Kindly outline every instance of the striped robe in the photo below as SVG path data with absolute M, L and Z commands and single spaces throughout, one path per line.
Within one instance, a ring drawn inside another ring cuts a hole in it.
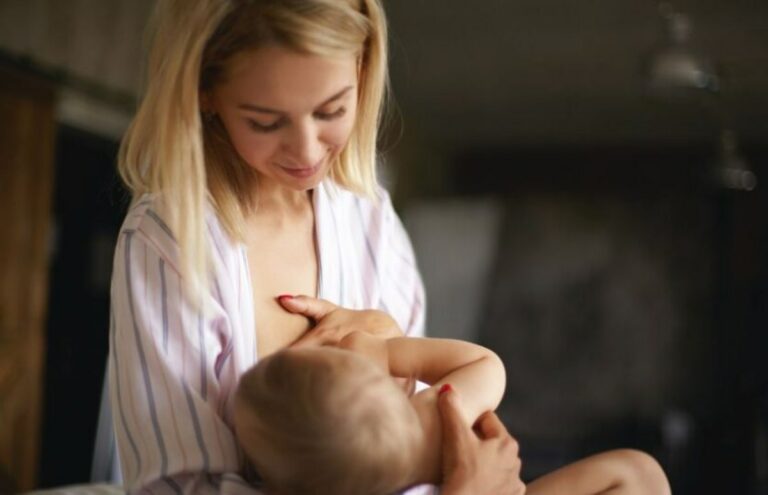
M 258 355 L 252 291 L 245 245 L 231 242 L 211 209 L 206 218 L 214 275 L 208 297 L 214 309 L 205 317 L 193 308 L 182 287 L 179 272 L 179 252 L 173 234 L 160 215 L 152 196 L 139 197 L 130 209 L 120 231 L 115 254 L 111 292 L 110 348 L 108 374 L 115 430 L 126 490 L 153 494 L 260 493 L 246 482 L 241 471 L 242 457 L 233 434 L 232 411 L 233 395 L 239 375 L 257 361 Z M 407 335 L 420 336 L 424 333 L 425 300 L 410 241 L 384 190 L 378 203 L 359 197 L 327 180 L 317 187 L 313 195 L 319 275 L 317 296 L 352 309 L 378 308 L 390 313 Z M 410 490 L 410 494 L 432 491 L 427 486 Z

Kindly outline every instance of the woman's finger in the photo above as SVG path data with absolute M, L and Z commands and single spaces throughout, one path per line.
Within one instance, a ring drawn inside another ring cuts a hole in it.
M 474 436 L 471 429 L 466 426 L 460 414 L 456 403 L 457 397 L 455 392 L 451 389 L 449 385 L 444 385 L 439 393 L 438 400 L 438 407 L 441 418 L 443 445 L 443 456 L 444 466 L 448 469 L 455 468 L 456 465 L 460 464 L 462 455 L 470 455 L 468 447 Z
M 288 311 L 295 314 L 300 314 L 318 321 L 322 319 L 338 307 L 329 301 L 301 295 L 296 296 L 284 295 L 277 298 L 282 307 Z

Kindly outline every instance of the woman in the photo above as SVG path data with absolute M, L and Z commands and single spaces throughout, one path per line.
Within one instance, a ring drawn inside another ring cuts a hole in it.
M 377 130 L 386 83 L 386 26 L 379 0 L 161 0 L 156 10 L 145 94 L 120 149 L 119 170 L 134 199 L 119 235 L 113 272 L 109 372 L 116 433 L 127 490 L 157 493 L 229 493 L 249 490 L 256 478 L 242 472 L 243 460 L 232 433 L 232 399 L 238 376 L 260 358 L 301 339 L 303 343 L 336 341 L 356 328 L 384 336 L 402 334 L 399 328 L 344 310 L 316 317 L 313 329 L 305 316 L 284 311 L 275 299 L 281 294 L 313 294 L 350 308 L 379 308 L 390 314 L 407 335 L 423 334 L 424 297 L 411 246 L 385 192 L 377 186 L 375 168 Z M 477 483 L 466 469 L 446 476 L 457 489 Z M 477 453 L 490 447 L 478 440 Z

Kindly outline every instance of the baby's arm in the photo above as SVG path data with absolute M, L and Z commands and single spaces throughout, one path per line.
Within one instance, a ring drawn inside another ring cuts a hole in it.
M 383 339 L 359 332 L 353 332 L 341 342 L 340 346 L 364 354 L 372 359 L 395 377 L 414 378 L 433 386 L 419 393 L 435 397 L 439 388 L 444 384 L 450 384 L 458 393 L 461 398 L 461 413 L 468 424 L 473 424 L 477 417 L 486 411 L 493 410 L 497 407 L 503 395 L 505 384 L 505 372 L 502 362 L 495 353 L 481 346 L 465 341 L 447 339 L 406 337 Z
M 468 424 L 472 424 L 483 412 L 495 410 L 502 398 L 504 392 L 506 376 L 503 364 L 497 355 L 488 349 L 466 341 L 431 338 L 395 338 L 386 340 L 390 371 L 393 376 L 413 377 L 433 386 L 425 392 L 434 394 L 443 384 L 449 384 L 459 393 L 461 407 L 460 411 Z

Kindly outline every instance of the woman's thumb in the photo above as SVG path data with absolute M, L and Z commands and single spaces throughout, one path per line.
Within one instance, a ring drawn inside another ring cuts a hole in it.
M 472 433 L 470 429 L 465 425 L 459 411 L 457 402 L 458 398 L 456 393 L 449 384 L 445 384 L 441 388 L 438 394 L 438 407 L 441 418 L 443 447 L 443 456 L 444 464 L 455 464 L 457 460 L 456 456 L 463 451 Z

